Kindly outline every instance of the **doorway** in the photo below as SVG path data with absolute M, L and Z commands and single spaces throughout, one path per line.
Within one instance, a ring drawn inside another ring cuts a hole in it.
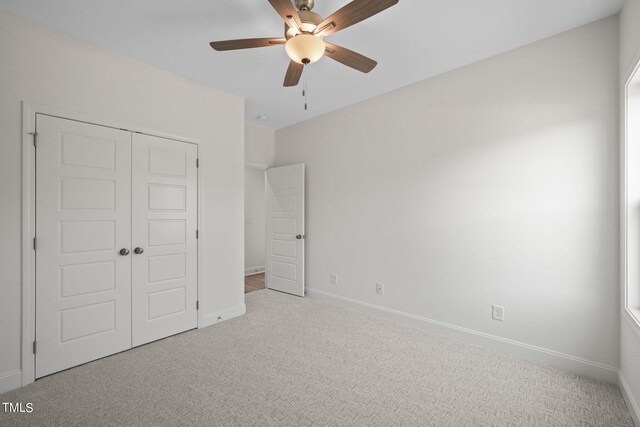
M 305 195 L 305 168 L 304 163 L 266 169 L 245 165 L 245 294 L 266 288 L 299 296 L 305 296 L 304 271 L 304 255 L 305 225 L 304 217 Z
M 266 247 L 265 211 L 266 207 L 265 188 L 265 169 L 255 166 L 246 165 L 245 168 L 245 261 L 244 265 L 245 271 L 245 279 L 244 290 L 245 294 L 263 289 L 265 288 L 265 269 Z

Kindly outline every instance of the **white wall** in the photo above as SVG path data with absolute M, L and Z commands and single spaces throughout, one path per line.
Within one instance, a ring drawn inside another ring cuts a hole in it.
M 620 13 L 619 48 L 620 56 L 620 70 L 621 74 L 628 75 L 630 71 L 630 67 L 640 59 L 640 25 L 638 25 L 640 17 L 640 0 L 626 0 L 625 4 Z
M 619 360 L 619 317 L 618 226 L 618 17 L 612 17 L 275 132 L 277 165 L 304 162 L 307 167 L 307 284 L 313 294 L 382 307 L 382 311 L 439 327 L 441 331 L 458 331 L 517 351 L 526 356 L 615 382 Z M 491 320 L 491 304 L 505 306 L 505 322 Z M 375 293 L 375 282 L 385 283 L 385 295 Z M 330 284 L 330 273 L 338 273 L 338 285 Z
M 265 225 L 265 211 L 266 207 L 265 192 L 265 173 L 264 169 L 247 166 L 245 169 L 245 258 L 244 265 L 246 274 L 264 270 L 266 245 L 265 236 L 266 232 Z
M 640 330 L 632 325 L 627 313 L 622 308 L 621 313 L 621 330 L 620 337 L 621 343 L 620 366 L 621 387 L 629 407 L 634 415 L 636 424 L 640 426 Z M 620 65 L 621 85 L 625 83 L 631 74 L 633 68 L 640 60 L 640 0 L 627 0 L 623 9 L 620 14 L 620 31 L 619 35 L 620 53 Z M 636 195 L 640 189 L 636 188 Z
M 275 159 L 275 130 L 247 122 L 245 126 L 245 164 L 260 167 L 265 169 L 273 166 Z
M 14 385 L 20 369 L 21 275 L 21 139 L 22 129 L 21 104 L 23 100 L 56 107 L 203 141 L 201 160 L 203 189 L 204 297 L 200 304 L 207 320 L 244 310 L 242 275 L 243 266 L 244 103 L 242 99 L 185 79 L 95 45 L 0 11 L 0 129 L 2 137 L 0 145 L 0 271 L 0 323 L 2 330 L 0 349 L 0 391 Z

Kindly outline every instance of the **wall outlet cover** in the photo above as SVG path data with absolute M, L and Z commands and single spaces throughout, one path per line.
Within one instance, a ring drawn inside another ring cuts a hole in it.
M 500 321 L 504 321 L 504 306 L 492 305 L 492 319 Z

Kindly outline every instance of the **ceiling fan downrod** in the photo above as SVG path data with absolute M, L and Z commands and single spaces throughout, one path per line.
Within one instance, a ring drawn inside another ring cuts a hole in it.
M 314 0 L 296 0 L 295 3 L 296 8 L 300 11 L 310 11 L 313 9 L 314 5 Z

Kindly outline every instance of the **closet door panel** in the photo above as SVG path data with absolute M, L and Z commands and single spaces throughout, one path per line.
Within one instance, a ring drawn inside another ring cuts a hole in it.
M 133 233 L 132 246 L 137 249 L 132 256 L 132 296 L 133 346 L 139 345 L 197 327 L 197 243 L 196 239 L 197 217 L 197 145 L 140 134 L 133 134 L 133 184 L 132 227 Z
M 38 114 L 36 118 L 38 141 L 36 152 L 36 227 L 37 239 L 36 262 L 36 378 L 118 352 L 131 347 L 131 255 L 120 255 L 120 249 L 130 250 L 131 234 L 131 133 L 120 130 Z

